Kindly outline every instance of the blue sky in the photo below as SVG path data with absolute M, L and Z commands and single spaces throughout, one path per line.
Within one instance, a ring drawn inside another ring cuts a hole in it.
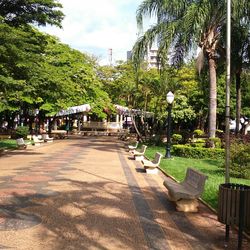
M 57 36 L 61 42 L 65 43 L 76 49 L 97 56 L 100 64 L 108 64 L 109 60 L 108 52 L 112 47 L 113 63 L 117 60 L 126 60 L 126 52 L 131 49 L 137 38 L 136 11 L 142 0 L 93 0 L 89 1 L 77 0 L 60 0 L 63 6 L 63 11 L 66 16 L 62 24 L 63 28 L 61 29 L 49 26 L 41 29 L 47 33 Z

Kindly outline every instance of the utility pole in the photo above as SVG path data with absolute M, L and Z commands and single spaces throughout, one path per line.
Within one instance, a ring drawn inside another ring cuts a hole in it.
M 226 102 L 225 119 L 225 123 L 226 127 L 225 132 L 225 147 L 226 145 L 225 154 L 225 182 L 228 183 L 230 182 L 230 178 L 229 174 L 230 168 L 230 131 L 229 127 L 230 111 L 230 93 L 231 73 L 231 0 L 227 0 L 227 37 L 226 58 Z

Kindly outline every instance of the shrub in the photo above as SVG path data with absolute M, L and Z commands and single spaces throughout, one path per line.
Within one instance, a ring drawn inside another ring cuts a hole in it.
M 222 130 L 217 129 L 216 132 L 216 136 L 220 138 L 222 138 L 224 135 L 224 131 Z
M 187 145 L 173 145 L 173 154 L 177 156 L 189 158 L 195 158 L 197 159 L 202 158 L 221 159 L 224 157 L 225 157 L 225 151 L 224 149 L 212 148 L 193 147 Z
M 236 140 L 231 143 L 230 151 L 231 163 L 230 171 L 231 169 L 231 175 L 237 177 L 242 178 L 246 178 L 246 179 L 250 178 L 250 145 L 249 143 L 247 144 L 242 143 L 240 140 Z
M 197 137 L 203 136 L 205 134 L 204 131 L 200 130 L 201 129 L 196 129 L 195 131 L 194 129 L 193 135 Z
M 203 139 L 197 139 L 197 141 L 196 139 L 194 143 L 193 141 L 190 145 L 193 147 L 205 147 L 206 143 L 207 142 Z
M 29 132 L 29 127 L 27 126 L 21 126 L 17 127 L 15 134 L 15 137 L 18 138 L 22 138 L 26 139 Z
M 189 140 L 191 136 L 192 135 L 190 131 L 188 130 L 183 129 L 183 130 L 180 131 L 181 137 L 182 135 L 182 143 L 188 143 Z M 178 134 L 179 134 L 179 133 L 175 133 Z
M 172 138 L 173 143 L 176 143 L 177 144 L 181 142 L 182 140 L 182 135 L 180 134 L 174 134 L 173 133 Z
M 151 136 L 147 141 L 147 144 L 152 145 L 160 146 L 164 146 L 165 145 L 163 141 L 162 140 L 161 136 L 159 135 L 155 135 Z
M 221 139 L 217 137 L 213 137 L 215 138 L 209 138 L 206 143 L 208 148 L 209 147 L 222 148 L 220 147 L 222 146 Z

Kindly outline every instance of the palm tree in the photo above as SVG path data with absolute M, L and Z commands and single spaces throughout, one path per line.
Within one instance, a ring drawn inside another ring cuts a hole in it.
M 237 8 L 235 11 L 235 18 L 232 24 L 232 61 L 233 59 L 232 71 L 235 76 L 236 96 L 236 127 L 235 131 L 237 135 L 240 130 L 241 106 L 241 77 L 243 69 L 249 67 L 250 57 L 250 3 L 248 3 L 248 6 L 239 6 L 244 7 L 243 10 L 244 15 L 242 15 L 242 8 Z
M 168 62 L 178 65 L 183 62 L 184 58 L 199 47 L 200 51 L 197 60 L 198 69 L 199 71 L 205 58 L 208 62 L 209 70 L 209 82 L 210 86 L 209 97 L 209 137 L 215 137 L 216 127 L 217 93 L 216 71 L 217 59 L 219 54 L 218 49 L 220 44 L 221 30 L 225 24 L 226 10 L 226 1 L 222 0 L 212 1 L 214 0 L 205 0 L 195 1 L 185 0 L 181 1 L 177 0 L 144 0 L 137 10 L 137 21 L 139 28 L 143 28 L 143 23 L 144 17 L 150 17 L 155 16 L 158 22 L 150 28 L 138 39 L 133 48 L 133 59 L 137 68 L 140 62 L 144 57 L 147 52 L 147 48 L 152 46 L 153 42 L 157 41 L 159 52 L 160 63 L 163 69 Z M 243 5 L 248 1 L 240 0 L 239 2 Z

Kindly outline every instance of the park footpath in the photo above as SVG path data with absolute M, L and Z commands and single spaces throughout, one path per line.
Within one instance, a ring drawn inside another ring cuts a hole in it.
M 175 249 L 225 249 L 224 237 L 225 233 L 225 226 L 219 223 L 215 214 L 201 203 L 198 213 L 187 213 L 177 212 L 173 203 L 167 200 L 166 189 L 163 185 L 163 181 L 167 177 L 161 173 L 157 175 L 150 175 L 145 173 L 140 162 L 135 162 L 124 148 L 123 142 L 111 137 L 77 137 L 58 141 L 40 146 L 31 146 L 24 150 L 9 151 L 0 157 L 0 249 L 54 249 L 91 249 L 133 249 L 137 250 L 156 249 L 162 250 Z M 226 249 L 237 249 L 237 234 L 233 233 Z M 250 249 L 250 243 L 244 238 L 243 249 Z

